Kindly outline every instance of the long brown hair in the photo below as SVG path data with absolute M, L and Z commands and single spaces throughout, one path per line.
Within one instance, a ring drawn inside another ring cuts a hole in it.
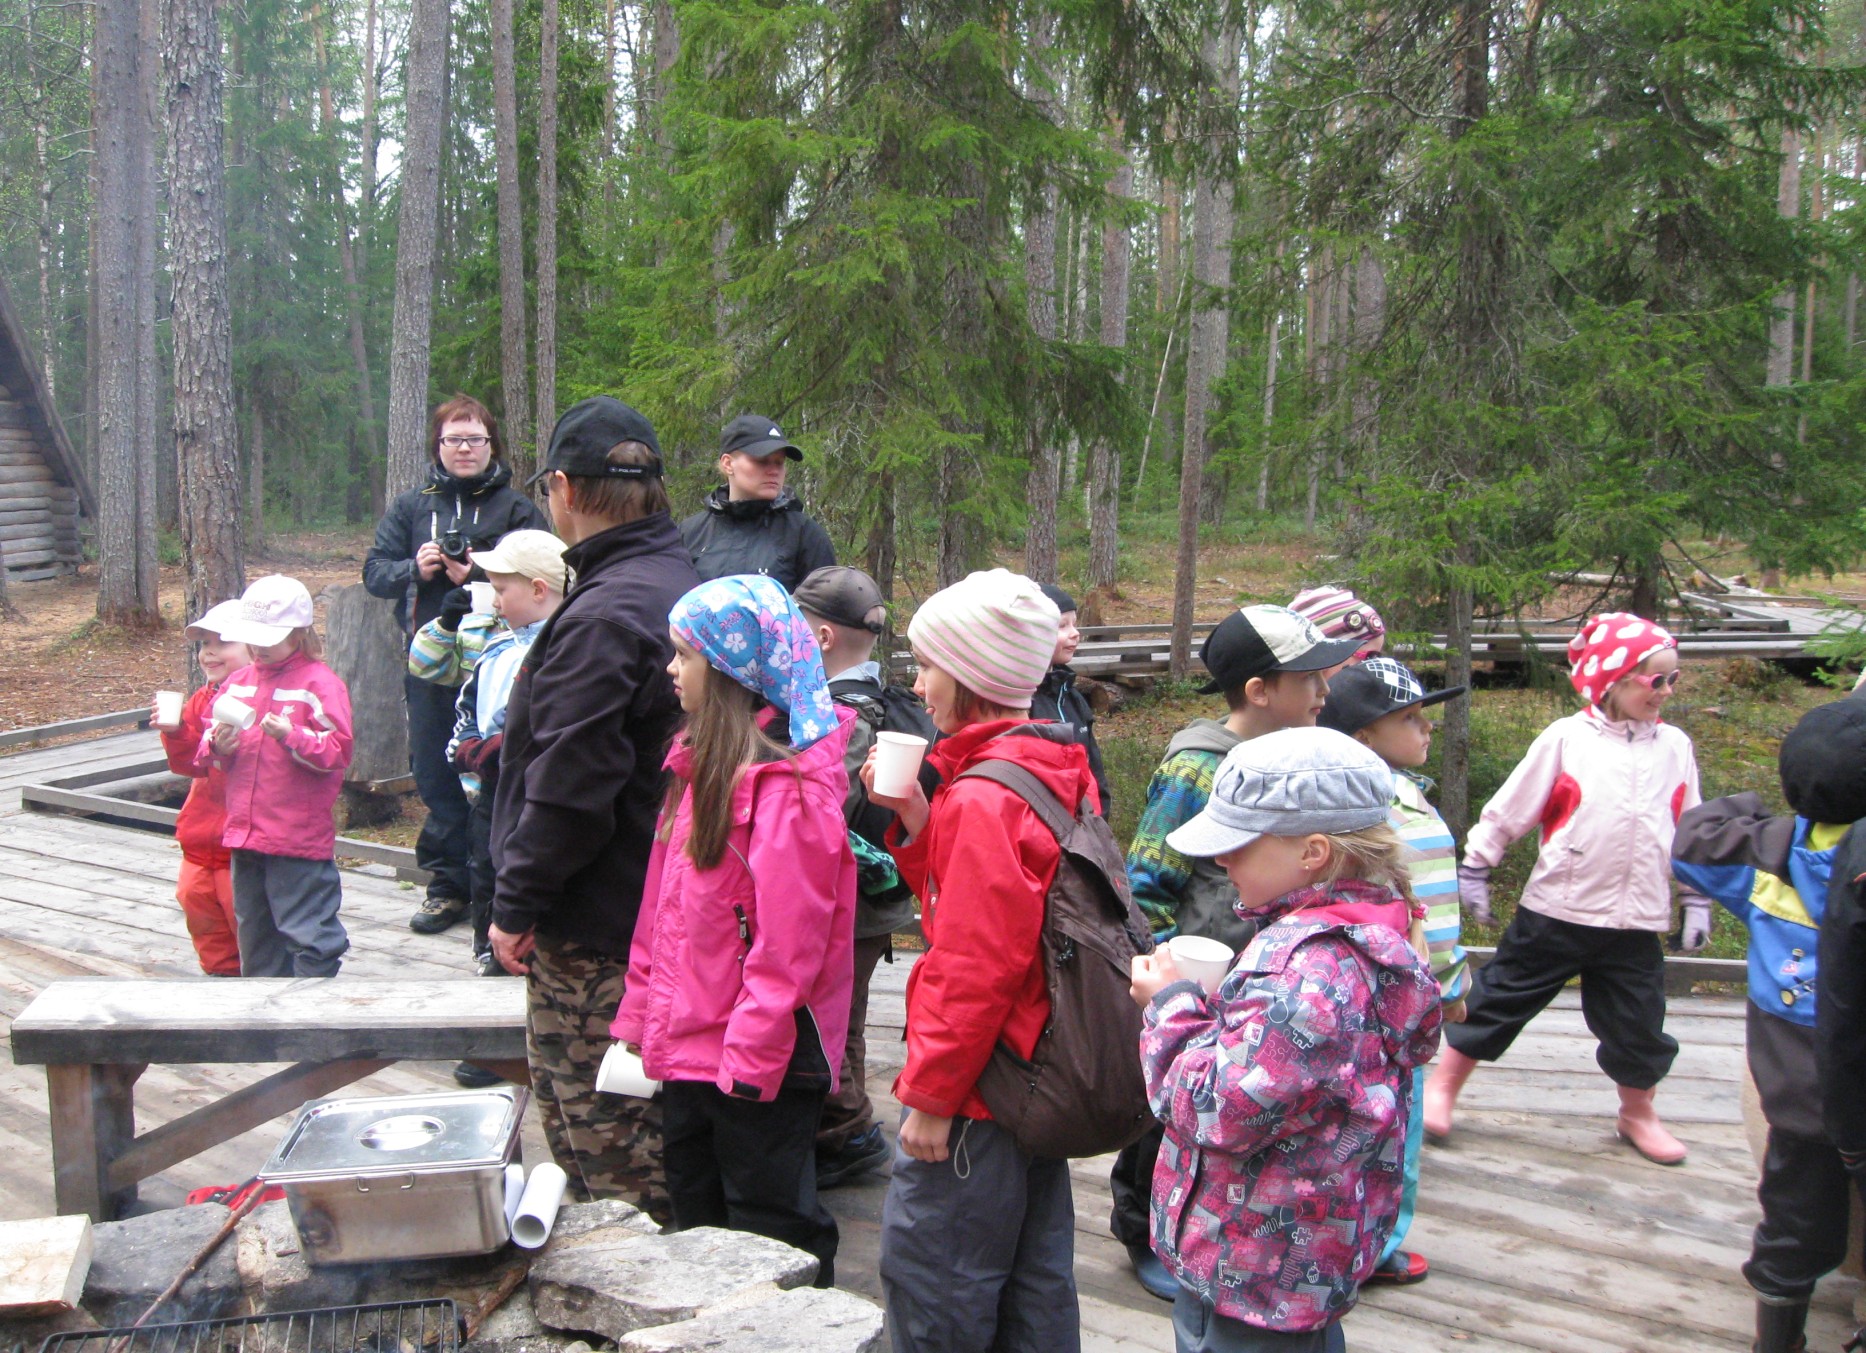
M 691 778 L 670 783 L 663 821 L 670 832 L 683 788 L 692 790 L 692 806 L 687 852 L 697 868 L 710 870 L 721 862 L 732 825 L 732 796 L 744 768 L 754 763 L 796 759 L 795 749 L 770 737 L 758 723 L 757 715 L 767 706 L 763 698 L 708 664 L 699 707 L 689 715 L 682 737 L 690 753 Z

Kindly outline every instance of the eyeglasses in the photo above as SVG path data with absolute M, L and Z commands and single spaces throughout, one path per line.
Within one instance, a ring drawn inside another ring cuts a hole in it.
M 448 435 L 440 438 L 440 444 L 449 449 L 482 449 L 490 445 L 490 437 L 483 435 Z
M 1682 679 L 1683 671 L 1674 671 L 1668 674 L 1663 673 L 1645 674 L 1634 674 L 1628 679 L 1641 683 L 1654 692 L 1662 690 L 1676 688 Z

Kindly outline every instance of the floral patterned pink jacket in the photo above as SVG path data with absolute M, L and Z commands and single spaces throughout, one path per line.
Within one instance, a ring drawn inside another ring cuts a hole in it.
M 1350 1309 L 1397 1221 L 1413 1069 L 1429 1061 L 1438 1046 L 1441 1018 L 1438 987 L 1405 938 L 1406 907 L 1388 890 L 1354 880 L 1288 895 L 1277 904 L 1278 919 L 1259 933 L 1211 998 L 1192 982 L 1176 982 L 1158 992 L 1146 1010 L 1140 1048 L 1152 1109 L 1167 1129 L 1152 1184 L 1152 1245 L 1168 1270 L 1223 1315 L 1265 1329 L 1292 1333 L 1324 1328 Z

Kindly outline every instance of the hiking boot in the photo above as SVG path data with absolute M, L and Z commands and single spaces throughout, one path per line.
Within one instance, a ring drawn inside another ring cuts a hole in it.
M 419 909 L 409 920 L 409 928 L 419 934 L 440 934 L 467 915 L 469 904 L 465 899 L 430 895 L 422 903 Z
M 1809 1305 L 1807 1301 L 1785 1301 L 1758 1295 L 1756 1309 L 1756 1339 L 1752 1346 L 1753 1353 L 1805 1353 L 1807 1347 L 1804 1334 Z
M 1657 1164 L 1675 1166 L 1683 1163 L 1687 1155 L 1687 1148 L 1663 1126 L 1653 1105 L 1654 1092 L 1651 1088 L 1642 1090 L 1618 1086 L 1621 1107 L 1616 1123 L 1616 1135 L 1633 1147 L 1640 1155 Z
M 833 1152 L 818 1155 L 816 1159 L 816 1183 L 819 1191 L 838 1187 L 876 1169 L 891 1156 L 891 1148 L 878 1126 L 871 1126 L 868 1130 L 853 1137 Z
M 461 1062 L 454 1068 L 453 1077 L 458 1084 L 469 1089 L 487 1088 L 505 1083 L 503 1077 L 494 1072 L 468 1062 Z
M 1147 1244 L 1143 1242 L 1128 1246 L 1127 1251 L 1136 1277 L 1142 1286 L 1151 1295 L 1164 1301 L 1176 1301 L 1181 1286 Z

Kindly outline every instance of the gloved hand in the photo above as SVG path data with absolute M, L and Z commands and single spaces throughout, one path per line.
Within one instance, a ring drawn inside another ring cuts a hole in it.
M 450 590 L 444 597 L 439 616 L 441 627 L 448 632 L 457 632 L 463 619 L 473 610 L 473 599 L 470 591 L 465 585 Z
M 1701 951 L 1710 940 L 1712 928 L 1712 902 L 1699 894 L 1686 893 L 1681 895 L 1683 914 L 1680 936 L 1680 948 L 1683 953 L 1695 953 Z
M 456 760 L 461 769 L 473 774 L 483 776 L 489 763 L 497 764 L 504 733 L 500 732 L 483 739 L 476 738 L 462 739 L 456 754 Z
M 1494 923 L 1489 890 L 1490 867 L 1461 864 L 1457 871 L 1461 903 L 1467 915 L 1476 922 L 1488 925 Z

